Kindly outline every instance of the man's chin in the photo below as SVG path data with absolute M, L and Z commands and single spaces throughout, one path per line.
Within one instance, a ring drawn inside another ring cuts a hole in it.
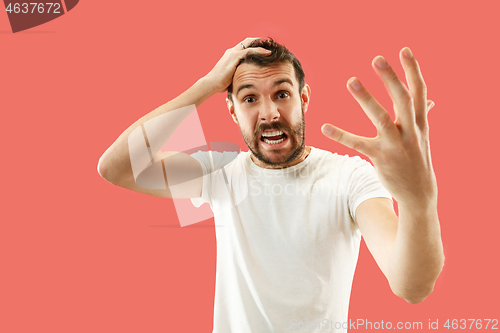
M 276 165 L 285 164 L 291 162 L 290 158 L 294 155 L 296 149 L 291 149 L 293 148 L 289 141 L 283 144 L 274 145 L 280 147 L 274 147 L 264 142 L 260 142 L 256 148 L 252 150 L 256 158 L 265 163 L 271 165 Z

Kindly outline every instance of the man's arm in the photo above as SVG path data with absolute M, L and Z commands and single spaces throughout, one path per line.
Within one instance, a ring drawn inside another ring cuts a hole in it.
M 431 207 L 427 210 L 415 207 L 410 209 L 399 205 L 399 217 L 395 214 L 391 200 L 384 198 L 373 198 L 361 203 L 356 210 L 356 221 L 368 247 L 380 268 L 388 280 L 391 288 L 396 295 L 413 304 L 420 303 L 432 292 L 435 282 L 441 271 L 444 260 L 437 210 Z
M 433 103 L 428 104 L 426 87 L 417 62 L 408 47 L 400 51 L 400 59 L 406 74 L 408 88 L 400 81 L 392 68 L 383 57 L 376 57 L 372 65 L 384 83 L 393 101 L 396 118 L 394 123 L 387 112 L 355 77 L 348 81 L 348 88 L 377 129 L 378 135 L 374 138 L 367 138 L 354 135 L 329 124 L 323 125 L 322 131 L 328 137 L 358 151 L 371 159 L 381 182 L 398 203 L 399 217 L 395 214 L 390 200 L 383 198 L 376 198 L 368 200 L 359 205 L 356 212 L 356 221 L 369 249 L 388 280 L 394 293 L 411 303 L 420 303 L 431 293 L 444 264 L 444 257 L 437 211 L 437 185 L 430 154 L 427 114 Z
M 104 178 L 113 184 L 139 192 L 156 196 L 170 198 L 175 197 L 192 198 L 200 196 L 202 183 L 202 170 L 198 161 L 188 155 L 172 152 L 163 152 L 159 151 L 182 122 L 190 113 L 190 106 L 198 107 L 211 96 L 218 92 L 224 92 L 230 84 L 239 61 L 249 53 L 270 54 L 263 48 L 251 48 L 243 49 L 239 42 L 235 47 L 228 49 L 212 70 L 181 95 L 149 113 L 138 120 L 122 133 L 100 158 L 98 165 L 98 173 Z M 176 195 L 172 194 L 167 182 L 165 169 L 176 179 L 186 180 L 182 190 L 177 190 Z M 144 183 L 157 183 L 159 189 L 151 189 L 141 185 L 140 180 L 142 176 L 142 179 L 149 177 Z M 247 38 L 242 43 L 247 46 L 254 38 Z M 146 149 L 146 145 L 150 150 L 151 156 Z M 146 135 L 146 127 L 149 127 Z M 153 162 L 150 157 L 154 157 Z
M 118 138 L 105 152 L 98 161 L 98 172 L 103 178 L 115 185 L 138 192 L 160 197 L 171 198 L 172 196 L 169 188 L 165 185 L 165 189 L 150 189 L 138 185 L 137 175 L 145 171 L 146 165 L 141 166 L 141 170 L 135 170 L 136 176 L 134 178 L 133 161 L 132 156 L 141 155 L 141 152 L 134 152 L 136 145 L 139 149 L 144 140 L 144 136 L 136 138 L 129 136 L 137 129 L 141 130 L 147 122 L 156 122 L 162 116 L 164 120 L 160 127 L 164 131 L 149 132 L 147 136 L 148 143 L 168 140 L 183 120 L 189 115 L 192 110 L 184 107 L 191 105 L 198 107 L 213 94 L 210 83 L 205 78 L 201 78 L 190 88 L 173 100 L 161 106 L 139 119 L 122 133 Z M 192 179 L 202 178 L 202 170 L 195 159 L 184 154 L 178 154 L 174 152 L 166 152 L 152 151 L 154 158 L 155 165 L 148 166 L 151 168 L 164 167 L 158 164 L 167 162 L 172 168 L 190 170 L 192 174 Z M 201 181 L 197 183 L 200 188 L 193 188 L 193 197 L 198 197 L 197 193 L 201 192 Z M 158 182 L 165 184 L 163 176 Z M 161 148 L 161 144 L 155 145 Z M 174 117 L 166 118 L 170 115 Z M 128 142 L 130 137 L 132 141 Z

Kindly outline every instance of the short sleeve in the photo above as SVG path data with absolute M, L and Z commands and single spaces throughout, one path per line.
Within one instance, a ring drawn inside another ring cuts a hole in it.
M 392 197 L 385 187 L 381 183 L 377 175 L 375 168 L 368 162 L 358 157 L 353 157 L 351 166 L 352 170 L 348 185 L 349 190 L 348 207 L 349 205 L 350 214 L 355 222 L 355 213 L 358 206 L 364 201 L 372 198 L 376 198 L 380 197 L 392 199 Z
M 212 209 L 212 181 L 214 173 L 234 160 L 238 156 L 238 152 L 227 152 L 203 151 L 199 151 L 190 155 L 190 156 L 196 159 L 201 165 L 203 172 L 202 190 L 201 197 L 197 198 L 191 198 L 191 201 L 196 208 L 200 207 L 204 203 L 208 203 Z

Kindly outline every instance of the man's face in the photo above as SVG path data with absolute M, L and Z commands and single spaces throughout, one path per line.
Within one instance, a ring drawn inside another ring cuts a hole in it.
M 304 132 L 305 128 L 304 113 L 308 107 L 310 88 L 306 85 L 299 95 L 299 85 L 296 80 L 293 65 L 287 62 L 267 67 L 262 67 L 252 64 L 242 63 L 237 69 L 233 78 L 233 96 L 234 106 L 228 101 L 228 106 L 233 118 L 238 124 L 245 142 L 254 156 L 264 164 L 285 167 L 303 154 L 305 146 L 304 141 Z

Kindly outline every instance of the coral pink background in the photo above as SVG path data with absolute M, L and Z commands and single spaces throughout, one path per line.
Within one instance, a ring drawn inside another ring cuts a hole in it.
M 215 276 L 215 232 L 213 219 L 180 229 L 172 201 L 139 194 L 109 184 L 96 173 L 98 158 L 128 126 L 145 114 L 181 93 L 212 68 L 225 51 L 247 37 L 272 36 L 290 48 L 301 60 L 312 91 L 310 108 L 306 115 L 306 144 L 351 155 L 356 153 L 327 139 L 319 131 L 325 121 L 361 135 L 375 135 L 374 128 L 344 86 L 351 76 L 358 76 L 382 104 L 391 109 L 391 101 L 370 65 L 374 56 L 383 55 L 403 74 L 397 58 L 400 49 L 409 45 L 419 61 L 435 107 L 430 114 L 432 154 L 439 185 L 439 210 L 447 263 L 432 295 L 420 305 L 410 305 L 392 294 L 384 277 L 363 244 L 353 286 L 349 317 L 374 322 L 422 321 L 439 319 L 440 332 L 446 319 L 500 318 L 498 307 L 499 285 L 498 255 L 499 247 L 498 186 L 498 126 L 500 119 L 498 97 L 499 57 L 498 1 L 457 2 L 424 0 L 417 2 L 389 1 L 292 1 L 287 3 L 262 1 L 142 1 L 138 2 L 85 0 L 62 17 L 25 32 L 12 34 L 5 11 L 0 12 L 0 94 L 2 158 L 2 200 L 0 232 L 0 332 L 123 332 L 211 332 Z M 227 112 L 222 93 L 204 103 L 198 111 L 207 142 L 234 142 L 247 151 L 239 131 Z

